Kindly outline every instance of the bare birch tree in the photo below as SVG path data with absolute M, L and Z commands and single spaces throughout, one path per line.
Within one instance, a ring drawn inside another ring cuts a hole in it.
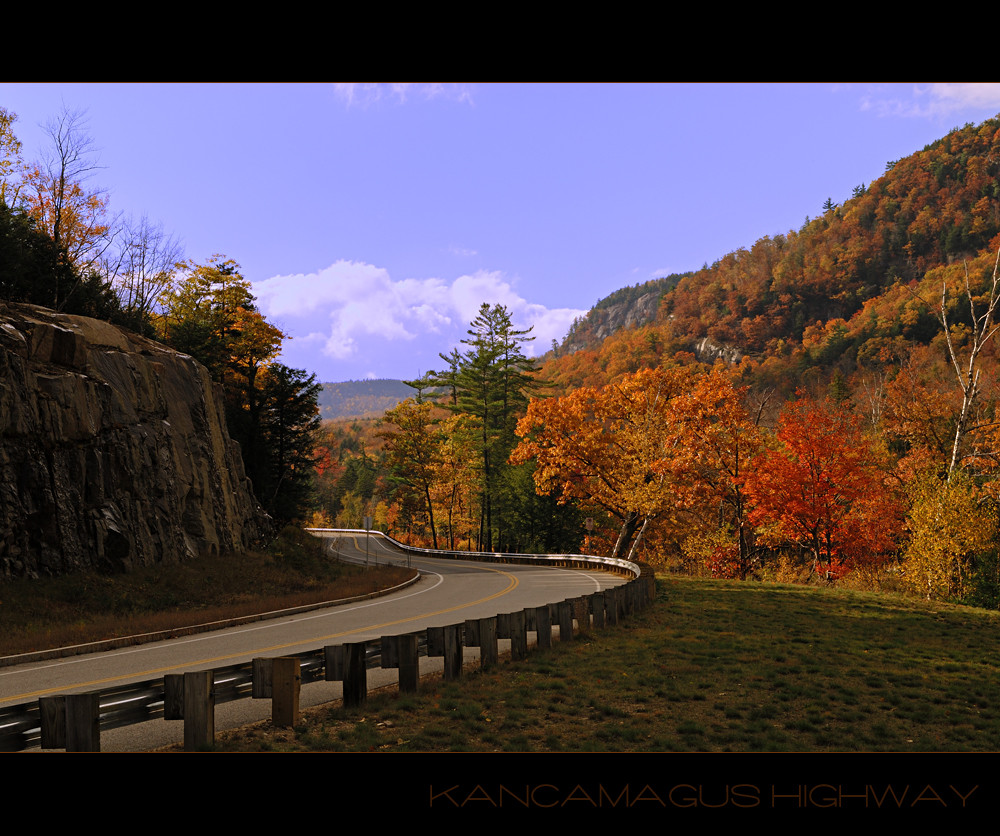
M 979 312 L 974 299 L 967 266 L 965 270 L 965 290 L 969 305 L 972 324 L 967 358 L 961 357 L 952 336 L 947 314 L 947 284 L 943 280 L 939 313 L 939 318 L 943 327 L 949 354 L 963 398 L 956 425 L 948 471 L 949 483 L 962 458 L 962 449 L 966 436 L 980 427 L 971 424 L 973 413 L 980 390 L 981 369 L 979 362 L 981 352 L 1000 328 L 993 320 L 1000 297 L 1000 250 L 997 257 L 989 287 L 989 295 L 985 309 Z

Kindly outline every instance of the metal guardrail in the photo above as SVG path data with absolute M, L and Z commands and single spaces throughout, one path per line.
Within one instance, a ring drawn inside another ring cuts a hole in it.
M 641 571 L 639 564 L 624 559 L 578 554 L 534 554 L 491 552 L 480 552 L 432 549 L 407 545 L 378 530 L 306 528 L 308 532 L 353 535 L 366 535 L 379 537 L 391 543 L 395 548 L 408 553 L 439 557 L 487 562 L 512 563 L 533 563 L 553 565 L 570 565 L 639 576 Z
M 448 551 L 412 547 L 397 541 L 381 532 L 347 529 L 307 529 L 313 532 L 352 535 L 366 534 L 380 536 L 404 552 L 439 557 L 507 563 L 532 563 L 600 569 L 633 576 L 627 587 L 653 577 L 639 565 L 628 561 L 584 555 L 537 555 Z M 99 730 L 109 730 L 164 717 L 167 698 L 166 677 L 88 692 L 99 704 Z M 42 742 L 42 700 L 60 699 L 49 697 L 37 701 L 0 708 L 0 751 L 17 751 L 40 746 Z M 222 703 L 251 697 L 253 688 L 253 661 L 213 669 L 214 703 Z M 315 682 L 326 678 L 326 648 L 320 648 L 291 655 L 298 657 L 301 683 Z M 381 640 L 373 639 L 365 642 L 365 669 L 381 667 Z M 428 656 L 428 631 L 416 631 L 418 656 Z M 651 584 L 634 597 L 640 604 L 653 598 Z M 454 625 L 459 632 L 459 650 L 464 642 L 464 625 Z M 557 607 L 559 603 L 553 602 L 548 607 Z M 592 594 L 582 599 L 594 598 Z

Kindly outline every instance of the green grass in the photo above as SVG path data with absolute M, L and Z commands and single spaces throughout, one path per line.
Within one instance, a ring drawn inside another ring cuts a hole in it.
M 419 695 L 402 697 L 392 693 L 373 695 L 361 709 L 325 708 L 306 718 L 307 734 L 281 732 L 283 743 L 269 746 L 286 751 L 329 751 L 322 742 L 363 721 L 376 734 L 343 745 L 350 751 L 690 752 L 833 751 L 997 751 L 1000 744 L 1000 613 L 882 595 L 806 587 L 673 578 L 659 580 L 656 604 L 626 624 L 541 651 L 487 673 L 467 669 L 460 682 L 422 681 Z M 219 750 L 259 752 L 266 735 L 261 728 L 220 736 Z

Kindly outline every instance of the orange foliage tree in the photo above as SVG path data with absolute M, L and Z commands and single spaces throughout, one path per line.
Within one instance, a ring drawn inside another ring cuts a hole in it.
M 532 401 L 516 429 L 522 440 L 510 458 L 515 464 L 536 460 L 534 478 L 538 494 L 558 494 L 560 502 L 577 501 L 602 508 L 622 525 L 611 556 L 633 556 L 644 533 L 652 522 L 679 535 L 710 508 L 718 509 L 720 503 L 735 512 L 737 529 L 741 528 L 743 505 L 739 477 L 751 450 L 752 427 L 739 407 L 739 392 L 728 373 L 719 369 L 704 375 L 692 367 L 643 369 L 601 389 L 583 388 L 561 398 Z
M 710 373 L 696 376 L 690 391 L 675 400 L 672 416 L 682 433 L 684 442 L 678 449 L 673 461 L 678 483 L 699 495 L 703 511 L 699 520 L 714 546 L 705 557 L 714 575 L 747 579 L 756 563 L 752 526 L 747 521 L 747 503 L 743 482 L 752 459 L 761 449 L 761 438 L 756 424 L 749 416 L 744 404 L 745 390 L 734 383 L 735 373 L 717 365 Z
M 432 488 L 436 480 L 436 474 L 441 466 L 441 447 L 443 439 L 433 414 L 434 408 L 431 403 L 407 399 L 385 413 L 382 420 L 386 427 L 377 433 L 385 440 L 385 448 L 388 465 L 408 484 L 421 495 L 427 516 L 433 547 L 438 548 L 437 531 L 434 518 L 434 504 L 432 500 Z

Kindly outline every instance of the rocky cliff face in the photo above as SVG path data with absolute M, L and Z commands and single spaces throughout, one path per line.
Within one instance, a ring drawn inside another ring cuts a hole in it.
M 178 561 L 209 553 L 245 550 L 263 535 L 270 523 L 251 492 L 237 444 L 228 437 L 219 394 L 205 369 L 192 358 L 98 320 L 55 313 L 40 307 L 0 304 L 0 576 L 51 575 L 91 568 L 114 572 L 163 561 Z
M 618 330 L 644 325 L 655 320 L 663 291 L 656 289 L 640 296 L 634 300 L 625 301 L 602 308 L 595 308 L 588 312 L 583 324 L 577 333 L 568 337 L 559 350 L 559 354 L 569 354 L 587 347 L 595 347 Z

